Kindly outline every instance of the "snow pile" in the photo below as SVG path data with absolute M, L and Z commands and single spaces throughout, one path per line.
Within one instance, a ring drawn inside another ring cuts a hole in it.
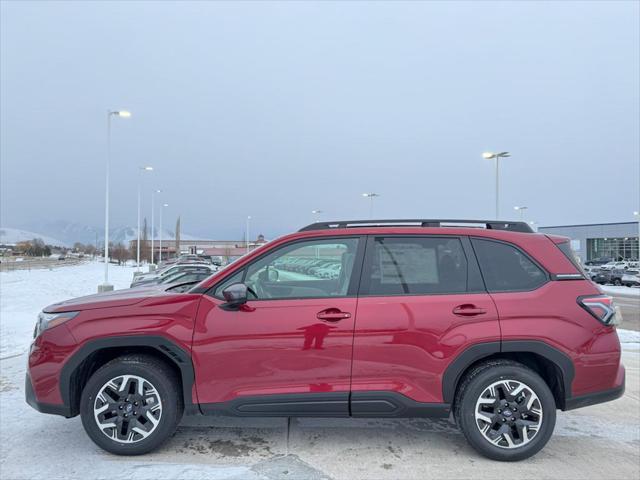
M 32 335 L 38 313 L 45 307 L 53 303 L 72 298 L 96 293 L 98 284 L 103 282 L 104 267 L 102 263 L 94 262 L 61 268 L 37 270 L 21 270 L 0 272 L 0 357 L 2 358 L 26 352 L 32 339 Z M 116 289 L 128 288 L 130 284 L 135 267 L 110 265 L 109 270 L 110 281 Z

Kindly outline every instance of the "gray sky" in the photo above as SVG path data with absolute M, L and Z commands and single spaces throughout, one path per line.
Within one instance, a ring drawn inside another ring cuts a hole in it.
M 494 217 L 494 166 L 480 155 L 485 150 L 509 150 L 513 156 L 501 163 L 502 217 L 516 218 L 513 205 L 528 205 L 527 217 L 543 225 L 632 220 L 640 199 L 639 2 L 498 2 L 324 3 L 22 2 L 1 2 L 1 223 L 5 228 L 42 220 L 62 219 L 99 226 L 103 223 L 106 109 L 131 109 L 132 119 L 113 119 L 112 226 L 135 225 L 137 165 L 152 164 L 157 170 L 147 178 L 145 214 L 149 216 L 150 187 L 165 189 L 166 225 L 182 214 L 184 232 L 217 237 L 240 236 L 247 215 L 252 215 L 252 231 L 274 236 L 314 221 L 310 210 L 323 209 L 325 219 L 368 218 L 369 206 L 360 193 L 372 190 L 383 195 L 376 201 L 374 217 Z

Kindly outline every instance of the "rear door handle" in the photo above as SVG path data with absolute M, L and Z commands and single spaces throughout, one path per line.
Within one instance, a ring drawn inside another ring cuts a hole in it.
M 458 306 L 454 308 L 452 312 L 456 315 L 461 316 L 474 316 L 481 315 L 486 313 L 486 309 L 479 308 L 472 304 L 463 304 Z
M 317 313 L 317 318 L 321 320 L 332 322 L 336 322 L 345 319 L 350 318 L 351 314 L 347 312 L 343 312 L 339 309 L 335 308 L 329 308 Z

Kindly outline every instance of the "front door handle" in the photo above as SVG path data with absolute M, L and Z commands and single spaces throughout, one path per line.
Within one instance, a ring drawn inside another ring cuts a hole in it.
M 465 317 L 468 316 L 474 316 L 481 315 L 486 313 L 486 309 L 479 308 L 472 304 L 463 304 L 455 307 L 452 312 L 456 315 Z
M 324 310 L 317 313 L 317 318 L 324 321 L 332 322 L 336 322 L 345 319 L 350 318 L 351 314 L 347 312 L 343 312 L 337 308 L 329 308 Z

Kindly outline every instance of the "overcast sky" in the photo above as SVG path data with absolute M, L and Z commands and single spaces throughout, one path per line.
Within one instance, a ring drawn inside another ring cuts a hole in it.
M 639 1 L 352 3 L 68 2 L 1 2 L 1 224 L 12 228 L 36 221 L 61 219 L 98 226 L 104 223 L 104 171 L 107 109 L 129 109 L 132 119 L 112 119 L 112 226 L 135 225 L 137 166 L 150 163 L 156 169 L 145 182 L 145 215 L 150 216 L 150 188 L 163 188 L 167 224 L 181 213 L 183 231 L 200 236 L 240 237 L 247 214 L 252 216 L 252 230 L 272 237 L 314 221 L 310 210 L 323 209 L 325 219 L 368 218 L 369 206 L 362 192 L 377 192 L 374 217 L 442 217 L 485 218 L 494 216 L 494 164 L 480 157 L 484 150 L 509 150 L 513 156 L 501 164 L 502 218 L 517 218 L 513 205 L 528 205 L 527 218 L 548 225 L 632 220 L 640 199 Z

